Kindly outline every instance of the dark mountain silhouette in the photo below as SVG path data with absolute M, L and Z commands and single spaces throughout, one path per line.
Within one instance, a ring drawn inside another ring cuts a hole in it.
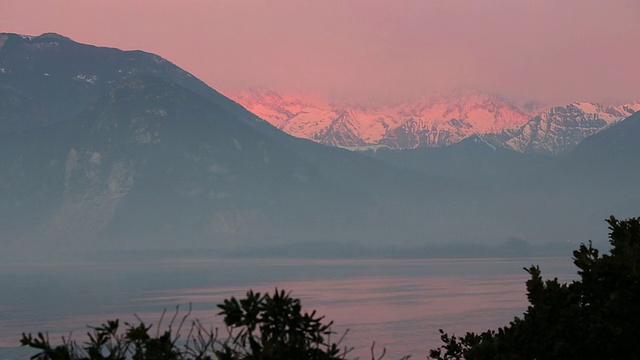
M 424 208 L 421 200 L 434 195 L 434 191 L 419 187 L 420 183 L 436 181 L 342 149 L 331 148 L 284 134 L 179 69 L 154 55 L 81 45 L 54 34 L 32 38 L 5 34 L 7 39 L 0 51 L 0 63 L 9 79 L 0 78 L 3 88 L 22 96 L 15 104 L 1 109 L 0 144 L 2 232 L 6 242 L 17 248 L 32 244 L 54 249 L 66 246 L 117 247 L 222 248 L 259 247 L 275 243 L 320 241 L 339 238 L 378 241 L 401 232 L 407 209 Z M 18 61 L 19 57 L 34 59 L 30 66 Z M 40 83 L 54 79 L 56 85 L 40 87 Z M 77 58 L 67 53 L 84 54 Z
M 580 144 L 576 148 L 571 154 L 567 156 L 567 160 L 576 162 L 582 159 L 596 160 L 598 166 L 612 165 L 617 166 L 621 162 L 637 160 L 640 154 L 640 121 L 640 112 L 637 112 L 632 115 L 608 128 L 594 135 L 587 138 Z
M 640 182 L 640 111 L 635 114 L 586 139 L 561 161 L 562 167 L 577 180 L 590 187 L 590 193 L 605 207 L 611 212 L 619 213 L 621 217 L 637 216 L 640 210 Z

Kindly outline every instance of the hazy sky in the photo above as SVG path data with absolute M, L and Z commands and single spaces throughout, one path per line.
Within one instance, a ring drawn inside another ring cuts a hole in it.
M 555 102 L 578 100 L 617 103 L 640 99 L 640 1 L 634 0 L 250 0 L 0 0 L 0 31 L 37 35 L 46 32 L 57 32 L 80 42 L 126 49 L 140 49 L 159 54 L 203 80 L 215 89 L 261 87 L 359 99 L 401 99 L 459 87 L 476 87 L 517 99 L 535 99 Z

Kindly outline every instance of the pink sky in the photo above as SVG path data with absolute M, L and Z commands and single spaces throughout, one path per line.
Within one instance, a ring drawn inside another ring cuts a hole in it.
M 0 0 L 0 31 L 36 35 L 46 32 L 57 32 L 80 42 L 126 49 L 140 49 L 159 54 L 195 75 L 216 89 L 237 89 L 260 87 L 360 100 L 400 100 L 459 87 L 476 87 L 517 99 L 535 99 L 550 102 L 578 100 L 617 104 L 640 99 L 640 0 L 485 0 L 481 1 L 411 0 L 136 0 Z

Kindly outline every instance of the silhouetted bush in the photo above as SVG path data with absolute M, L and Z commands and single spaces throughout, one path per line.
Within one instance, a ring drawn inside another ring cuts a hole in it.
M 233 330 L 239 329 L 232 342 L 241 351 L 236 351 L 240 358 L 250 360 L 305 359 L 313 360 L 330 359 L 342 359 L 344 354 L 339 348 L 337 343 L 331 343 L 330 338 L 332 334 L 331 328 L 332 322 L 322 324 L 323 317 L 316 317 L 315 310 L 310 314 L 302 312 L 300 300 L 292 298 L 284 292 L 276 290 L 273 295 L 248 292 L 246 299 L 238 300 L 233 297 L 218 306 L 223 310 L 220 314 L 224 316 L 225 324 Z
M 525 269 L 532 277 L 526 284 L 529 306 L 522 319 L 516 317 L 508 326 L 478 334 L 470 332 L 461 337 L 451 336 L 441 331 L 442 347 L 430 351 L 430 358 L 443 360 L 462 359 L 640 359 L 640 342 L 637 337 L 640 332 L 640 220 L 635 218 L 620 222 L 612 216 L 607 222 L 611 231 L 609 235 L 612 248 L 609 255 L 599 256 L 598 250 L 592 247 L 592 243 L 582 245 L 574 253 L 574 264 L 578 267 L 580 279 L 569 284 L 559 283 L 557 279 L 543 281 L 539 267 L 535 266 Z

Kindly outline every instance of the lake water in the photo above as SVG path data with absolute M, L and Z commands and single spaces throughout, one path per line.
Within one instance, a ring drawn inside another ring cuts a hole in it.
M 264 292 L 277 288 L 291 291 L 293 296 L 301 299 L 304 310 L 315 310 L 335 322 L 334 330 L 340 333 L 350 330 L 343 344 L 355 348 L 351 355 L 370 359 L 370 346 L 375 339 L 377 350 L 387 349 L 386 359 L 395 359 L 412 353 L 414 358 L 424 358 L 430 349 L 440 345 L 438 328 L 459 334 L 469 331 L 482 331 L 504 325 L 526 309 L 525 281 L 529 278 L 522 268 L 534 264 L 540 265 L 544 278 L 557 277 L 566 282 L 577 277 L 570 258 L 517 259 L 341 260 L 222 260 L 218 259 L 204 260 L 185 259 L 134 263 L 107 262 L 27 265 L 0 265 L 0 280 L 3 290 L 0 294 L 0 359 L 28 358 L 24 349 L 16 349 L 22 332 L 48 332 L 56 344 L 62 334 L 82 341 L 88 325 L 98 326 L 110 318 L 135 322 L 134 313 L 148 323 L 156 323 L 164 309 L 172 311 L 179 305 L 184 311 L 192 304 L 192 317 L 200 319 L 204 324 L 221 325 L 216 305 L 231 296 L 242 297 L 248 289 Z

